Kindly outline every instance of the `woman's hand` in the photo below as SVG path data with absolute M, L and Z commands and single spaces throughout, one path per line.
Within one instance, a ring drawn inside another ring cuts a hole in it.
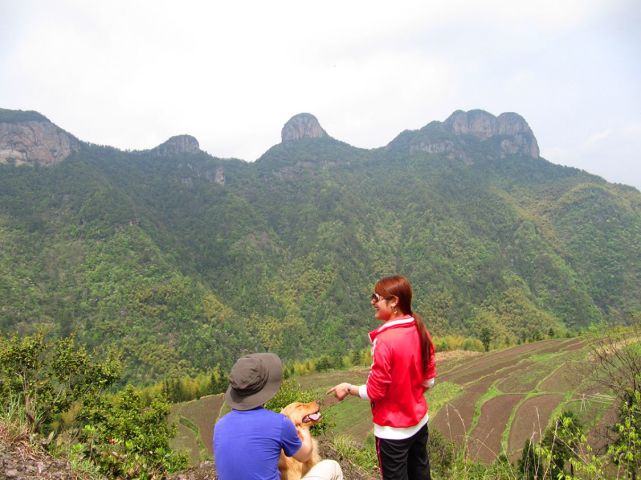
M 333 393 L 336 398 L 341 401 L 349 395 L 352 388 L 355 388 L 350 384 L 345 382 L 337 385 L 329 389 L 326 393 L 328 394 Z

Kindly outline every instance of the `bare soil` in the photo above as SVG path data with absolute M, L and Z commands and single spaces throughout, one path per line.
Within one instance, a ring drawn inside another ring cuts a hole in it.
M 539 441 L 542 434 L 545 430 L 551 414 L 554 409 L 563 399 L 563 395 L 551 393 L 530 398 L 523 402 L 517 411 L 516 415 L 511 427 L 508 444 L 508 449 L 510 453 L 510 458 L 517 458 L 520 454 L 526 439 L 530 439 L 533 441 Z
M 430 428 L 435 428 L 449 440 L 458 444 L 463 444 L 466 440 L 468 431 L 474 418 L 475 406 L 477 402 L 487 391 L 495 379 L 489 379 L 477 383 L 467 389 L 465 395 L 459 397 L 453 401 L 441 407 L 434 419 L 430 419 Z
M 44 480 L 85 479 L 80 474 L 73 472 L 67 461 L 54 458 L 30 443 L 27 435 L 16 435 L 8 429 L 7 425 L 0 423 L 0 479 L 30 480 L 40 479 Z
M 526 360 L 524 360 L 519 363 L 520 368 L 511 375 L 507 375 L 504 379 L 498 382 L 497 386 L 501 391 L 511 393 L 528 393 L 539 383 L 540 379 L 550 372 L 545 370 L 545 366 L 540 364 L 535 364 Z
M 448 372 L 447 379 L 457 383 L 462 384 L 477 380 L 481 377 L 495 373 L 499 370 L 511 367 L 517 367 L 517 364 L 525 359 L 530 355 L 535 354 L 547 353 L 551 351 L 557 351 L 560 344 L 558 340 L 546 340 L 530 344 L 524 344 L 510 349 L 484 355 L 475 361 L 473 360 L 467 362 L 459 368 L 455 368 L 452 372 Z
M 565 392 L 577 388 L 582 381 L 582 377 L 578 376 L 576 370 L 566 365 L 560 367 L 547 378 L 541 382 L 538 388 L 540 391 L 547 392 Z
M 472 459 L 481 461 L 487 463 L 492 463 L 501 452 L 501 439 L 506 427 L 510 416 L 514 408 L 525 396 L 521 394 L 514 395 L 502 395 L 491 399 L 484 403 L 481 409 L 481 414 L 477 425 L 471 435 L 468 447 L 468 451 Z
M 583 339 L 571 339 L 566 342 L 561 346 L 561 350 L 566 352 L 571 351 L 579 350 L 585 347 L 588 343 L 588 341 Z
M 600 454 L 603 453 L 606 448 L 609 439 L 613 439 L 615 433 L 611 431 L 611 427 L 616 423 L 618 416 L 616 406 L 612 406 L 603 416 L 595 428 L 590 431 L 588 435 L 588 443 L 593 447 L 594 451 Z

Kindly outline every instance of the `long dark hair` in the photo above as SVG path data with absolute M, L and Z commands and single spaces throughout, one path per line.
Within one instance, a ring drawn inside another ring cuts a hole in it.
M 420 337 L 422 369 L 425 373 L 430 360 L 430 356 L 433 349 L 431 338 L 421 316 L 413 311 L 411 307 L 412 295 L 412 288 L 408 279 L 403 276 L 396 275 L 382 278 L 375 284 L 374 291 L 386 299 L 393 297 L 397 297 L 398 301 L 397 307 L 401 313 L 412 316 L 415 320 L 416 327 Z

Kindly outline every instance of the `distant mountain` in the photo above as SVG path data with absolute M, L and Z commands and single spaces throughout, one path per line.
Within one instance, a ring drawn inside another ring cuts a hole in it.
M 358 149 L 330 136 L 311 113 L 295 115 L 282 129 L 282 142 L 269 149 L 255 163 L 213 157 L 200 150 L 197 139 L 181 134 L 150 150 L 130 152 L 84 143 L 35 112 L 0 111 L 0 331 L 7 333 L 44 329 L 56 335 L 75 334 L 93 348 L 118 347 L 126 354 L 128 380 L 143 381 L 230 364 L 240 352 L 268 349 L 292 359 L 365 347 L 367 331 L 376 326 L 368 299 L 376 278 L 398 272 L 409 276 L 415 287 L 415 309 L 424 315 L 435 334 L 489 335 L 495 345 L 510 344 L 581 329 L 603 322 L 626 322 L 641 315 L 641 194 L 632 187 L 611 184 L 584 171 L 555 165 L 540 157 L 537 141 L 526 121 L 516 113 L 455 112 L 443 122 L 434 121 L 417 131 L 404 131 L 383 148 Z
M 51 165 L 59 162 L 66 158 L 72 153 L 80 149 L 81 144 L 75 137 L 56 126 L 41 114 L 33 111 L 19 111 L 0 109 L 0 164 L 10 162 L 19 165 L 23 164 L 32 165 Z

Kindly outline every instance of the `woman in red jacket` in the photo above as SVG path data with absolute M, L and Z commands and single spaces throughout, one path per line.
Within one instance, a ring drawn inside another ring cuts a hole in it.
M 369 334 L 372 345 L 372 364 L 366 385 L 357 386 L 347 383 L 338 384 L 327 391 L 340 400 L 352 395 L 369 400 L 371 404 L 379 465 L 383 480 L 423 480 L 431 478 L 427 449 L 428 433 L 428 408 L 423 392 L 433 386 L 436 374 L 433 342 L 420 316 L 411 310 L 412 289 L 409 281 L 403 276 L 384 277 L 376 283 L 371 299 L 375 312 L 375 318 L 385 323 Z

